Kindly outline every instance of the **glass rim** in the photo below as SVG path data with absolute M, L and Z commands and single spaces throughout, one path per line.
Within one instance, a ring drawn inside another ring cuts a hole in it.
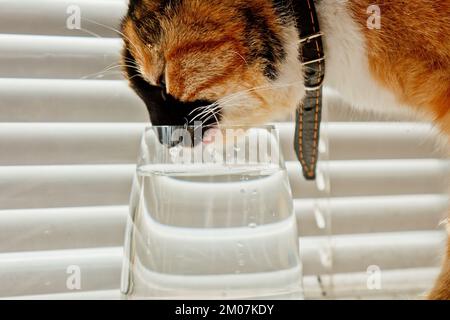
M 256 125 L 257 126 L 247 125 L 154 125 L 150 124 L 145 127 L 145 131 L 153 128 L 160 129 L 168 129 L 172 128 L 179 129 L 194 129 L 199 128 L 222 129 L 261 129 L 270 130 L 274 129 L 276 130 L 278 129 L 276 125 L 272 124 Z

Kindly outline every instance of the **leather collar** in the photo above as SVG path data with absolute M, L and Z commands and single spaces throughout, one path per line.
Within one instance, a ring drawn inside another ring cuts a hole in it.
M 295 20 L 300 36 L 300 42 L 299 57 L 304 67 L 304 71 L 306 94 L 302 104 L 297 108 L 296 119 L 296 127 L 294 141 L 294 146 L 298 159 L 301 164 L 304 177 L 308 180 L 314 180 L 316 177 L 316 170 L 319 153 L 318 149 L 320 134 L 320 128 L 322 113 L 322 88 L 325 72 L 325 65 L 324 52 L 321 33 L 314 0 L 294 0 L 292 3 L 295 14 Z

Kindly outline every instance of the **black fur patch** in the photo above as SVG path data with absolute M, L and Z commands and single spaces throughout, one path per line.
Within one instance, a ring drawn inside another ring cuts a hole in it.
M 174 10 L 175 10 L 182 4 L 183 0 L 160 0 L 159 11 L 161 14 L 165 14 L 167 9 Z M 191 0 L 186 0 L 189 1 Z
M 164 16 L 169 15 L 176 10 L 183 0 L 159 0 L 158 10 L 151 10 L 146 8 L 142 0 L 131 0 L 129 5 L 128 16 L 133 22 L 136 27 L 137 33 L 144 43 L 156 43 L 160 40 L 162 33 L 160 19 Z M 140 15 L 136 15 L 138 11 Z
M 160 22 L 159 18 L 153 13 L 148 13 L 145 17 L 133 22 L 136 26 L 136 30 L 139 36 L 144 43 L 156 43 L 160 40 L 162 33 Z
M 286 24 L 292 21 L 293 21 L 293 11 L 292 2 L 293 0 L 272 0 L 273 2 L 273 6 L 282 24 Z
M 135 17 L 136 8 L 142 5 L 142 0 L 130 0 L 129 3 L 128 12 L 128 16 L 132 17 L 131 18 Z
M 278 64 L 284 61 L 286 57 L 286 53 L 284 49 L 281 37 L 274 32 L 269 28 L 265 17 L 261 15 L 252 8 L 250 7 L 246 7 L 240 9 L 245 25 L 245 34 L 244 36 L 247 42 L 247 45 L 250 49 L 250 61 L 254 61 L 258 59 L 262 59 L 264 63 L 264 75 L 272 80 L 276 80 L 279 77 Z

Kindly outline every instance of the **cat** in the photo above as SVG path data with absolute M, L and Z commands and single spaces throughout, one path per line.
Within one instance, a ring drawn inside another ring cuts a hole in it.
M 131 0 L 121 28 L 124 41 L 123 60 L 126 75 L 131 86 L 146 104 L 153 124 L 183 125 L 199 118 L 206 124 L 238 125 L 256 125 L 281 119 L 295 112 L 305 95 L 304 67 L 299 59 L 300 39 L 289 1 L 309 1 L 305 0 Z M 338 91 L 344 100 L 355 107 L 390 112 L 413 110 L 426 119 L 434 121 L 448 139 L 450 132 L 450 0 L 444 0 L 321 0 L 315 2 L 323 38 L 326 63 L 325 85 Z M 429 295 L 429 299 L 450 299 L 450 243 L 442 271 L 434 288 Z

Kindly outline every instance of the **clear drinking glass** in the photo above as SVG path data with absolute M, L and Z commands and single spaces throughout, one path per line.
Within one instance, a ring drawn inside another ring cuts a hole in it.
M 130 214 L 127 227 L 121 291 L 123 299 L 219 299 L 302 298 L 302 269 L 299 254 L 297 229 L 288 177 L 280 149 L 277 132 L 272 125 L 256 128 L 234 127 L 215 129 L 192 127 L 153 127 L 146 128 L 142 141 L 141 150 L 131 197 Z

